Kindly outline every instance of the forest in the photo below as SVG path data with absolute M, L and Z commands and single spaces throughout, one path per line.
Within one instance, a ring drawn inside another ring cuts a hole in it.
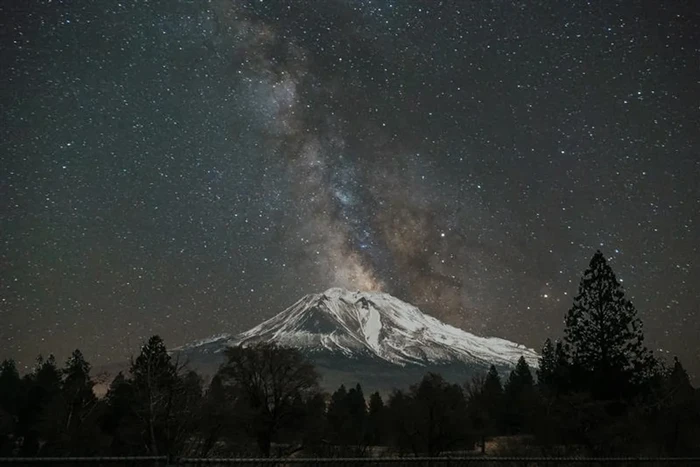
M 171 355 L 160 337 L 152 336 L 131 361 L 128 372 L 116 375 L 104 397 L 96 397 L 90 364 L 78 349 L 61 367 L 53 356 L 39 357 L 33 371 L 21 376 L 13 360 L 4 360 L 0 368 L 0 456 L 130 456 L 137 455 L 206 457 L 303 455 L 307 457 L 422 456 L 463 455 L 584 456 L 623 456 L 676 457 L 700 455 L 700 395 L 678 359 L 665 363 L 645 347 L 642 323 L 602 253 L 596 252 L 582 278 L 577 296 L 566 316 L 563 337 L 544 341 L 538 369 L 530 368 L 523 358 L 509 374 L 499 374 L 496 368 L 461 384 L 450 383 L 438 374 L 429 373 L 409 388 L 395 389 L 389 395 L 365 394 L 359 385 L 341 386 L 330 395 L 320 390 L 318 372 L 299 351 L 268 343 L 229 348 L 218 372 L 207 380 Z

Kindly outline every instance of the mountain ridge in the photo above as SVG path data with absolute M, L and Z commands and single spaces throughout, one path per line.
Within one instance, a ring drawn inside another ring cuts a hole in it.
M 386 293 L 351 291 L 339 288 L 331 288 L 322 293 L 306 295 L 280 313 L 247 331 L 236 335 L 223 334 L 198 341 L 173 350 L 192 356 L 216 356 L 228 346 L 247 345 L 259 342 L 272 342 L 299 349 L 307 355 L 326 361 L 331 357 L 342 366 L 342 359 L 374 360 L 379 364 L 400 367 L 424 367 L 464 365 L 486 369 L 492 364 L 498 367 L 513 367 L 522 355 L 531 366 L 537 366 L 538 355 L 535 351 L 522 345 L 496 337 L 481 337 L 442 322 L 424 313 L 416 307 Z

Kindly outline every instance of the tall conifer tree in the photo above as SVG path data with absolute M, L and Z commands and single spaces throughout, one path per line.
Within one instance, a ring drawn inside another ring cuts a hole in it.
M 593 257 L 581 280 L 578 293 L 571 308 L 566 316 L 565 340 L 572 362 L 578 385 L 588 386 L 596 398 L 616 398 L 630 395 L 634 388 L 648 377 L 655 365 L 653 357 L 644 345 L 644 339 L 641 321 L 634 306 L 625 296 L 623 289 L 602 253 L 598 251 Z

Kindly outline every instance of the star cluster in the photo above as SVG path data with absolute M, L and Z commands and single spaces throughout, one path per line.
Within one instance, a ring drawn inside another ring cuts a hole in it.
M 303 295 L 335 286 L 389 292 L 452 324 L 478 334 L 504 337 L 538 349 L 545 337 L 559 335 L 580 275 L 597 248 L 605 252 L 644 319 L 649 345 L 662 354 L 679 355 L 691 372 L 700 373 L 700 307 L 698 250 L 700 214 L 700 94 L 700 21 L 690 2 L 548 1 L 246 0 L 97 2 L 37 1 L 0 4 L 2 148 L 0 354 L 30 366 L 38 352 L 66 354 L 78 346 L 97 364 L 124 360 L 145 337 L 158 332 L 172 346 L 220 332 L 239 332 L 277 313 Z

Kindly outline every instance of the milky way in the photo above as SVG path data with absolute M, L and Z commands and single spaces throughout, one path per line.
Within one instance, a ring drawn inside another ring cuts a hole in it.
M 700 298 L 699 283 L 700 162 L 698 139 L 700 124 L 700 21 L 690 2 L 426 1 L 162 1 L 142 2 L 17 2 L 0 6 L 2 81 L 2 257 L 0 358 L 13 357 L 28 366 L 39 352 L 64 355 L 79 346 L 96 365 L 126 359 L 149 334 L 160 333 L 171 346 L 221 332 L 240 332 L 277 313 L 303 295 L 335 286 L 390 292 L 447 322 L 482 335 L 496 335 L 539 348 L 546 337 L 557 337 L 581 275 L 596 248 L 605 252 L 644 320 L 650 346 L 663 355 L 679 355 L 692 372 L 699 373 Z

